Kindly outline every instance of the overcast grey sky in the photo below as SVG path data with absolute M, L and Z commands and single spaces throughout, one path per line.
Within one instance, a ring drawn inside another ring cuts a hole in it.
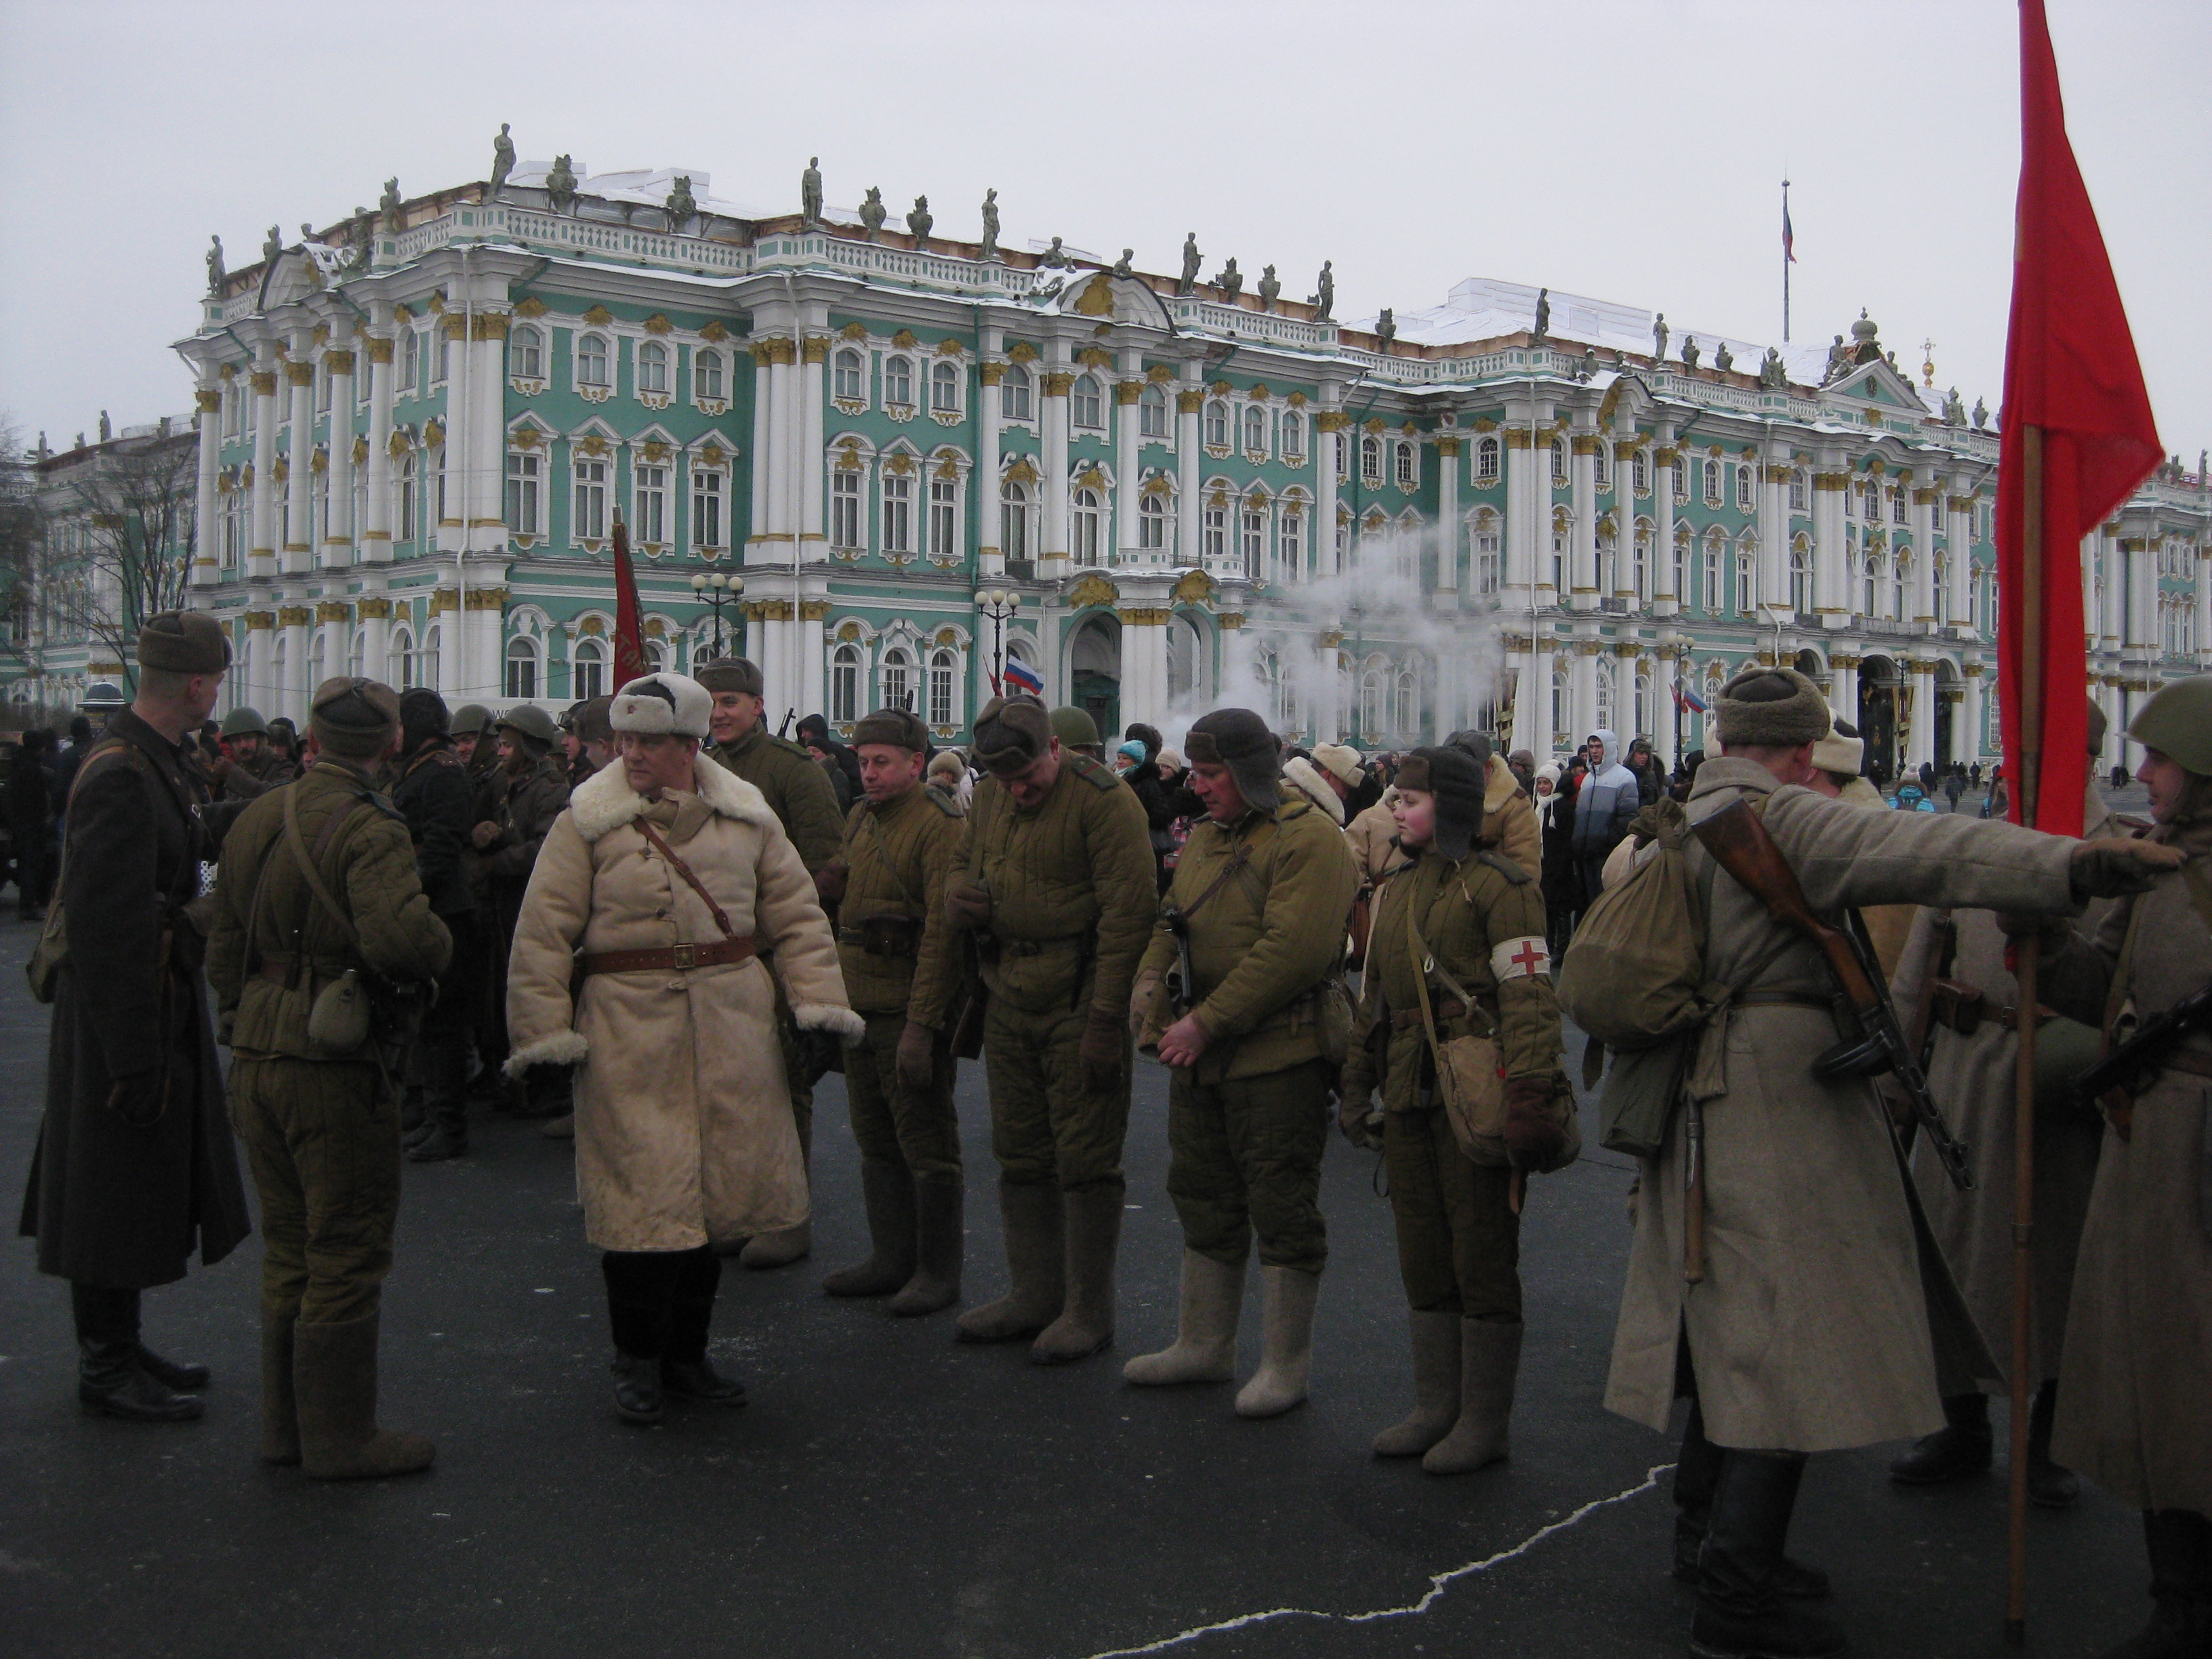
M 0 5 L 0 415 L 60 445 L 108 408 L 120 425 L 189 408 L 191 386 L 168 344 L 193 325 L 208 234 L 220 232 L 234 267 L 254 261 L 268 225 L 325 224 L 375 198 L 390 173 L 409 195 L 486 175 L 498 122 L 511 121 L 523 158 L 568 151 L 597 171 L 684 163 L 711 174 L 715 196 L 795 210 L 799 169 L 817 152 L 833 205 L 879 183 L 896 213 L 927 191 L 942 234 L 973 237 L 984 187 L 999 188 L 1008 245 L 1048 234 L 1171 271 L 1185 230 L 1196 229 L 1210 272 L 1233 253 L 1251 281 L 1267 262 L 1303 296 L 1323 257 L 1335 260 L 1340 317 L 1434 305 L 1463 276 L 1488 276 L 1662 308 L 1676 331 L 1780 340 L 1778 182 L 1788 167 L 1796 240 L 1792 334 L 1826 340 L 1867 307 L 1914 374 L 1931 337 L 1938 384 L 1999 401 L 2017 161 L 2016 11 L 2010 0 L 1576 0 L 1306 5 L 1298 0 L 721 4 L 380 0 Z M 2212 7 L 2201 0 L 2048 0 L 2074 143 L 2110 246 L 2169 453 L 2212 445 L 2212 222 L 2204 185 L 2212 161 Z

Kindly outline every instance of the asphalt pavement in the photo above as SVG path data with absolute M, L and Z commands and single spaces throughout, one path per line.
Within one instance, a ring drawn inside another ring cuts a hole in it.
M 1119 1363 L 1172 1335 L 1180 1236 L 1165 1191 L 1165 1073 L 1141 1063 L 1131 1126 L 1118 1338 L 1110 1353 L 1068 1369 L 1032 1367 L 1024 1346 L 956 1346 L 949 1314 L 913 1322 L 820 1295 L 819 1276 L 864 1251 L 856 1163 L 837 1079 L 817 1098 L 816 1256 L 789 1270 L 726 1272 L 714 1356 L 751 1390 L 745 1410 L 674 1409 L 659 1428 L 626 1427 L 613 1415 L 601 1279 L 575 1201 L 570 1146 L 480 1113 L 467 1158 L 407 1170 L 396 1264 L 385 1296 L 384 1419 L 440 1441 L 433 1474 L 377 1484 L 320 1486 L 255 1461 L 258 1243 L 145 1298 L 149 1344 L 215 1366 L 204 1421 L 183 1427 L 122 1425 L 79 1412 L 64 1286 L 35 1273 L 31 1243 L 13 1240 L 0 1268 L 0 1653 L 31 1659 L 237 1659 L 698 1654 L 1078 1659 L 1122 1651 L 1238 1659 L 1462 1653 L 1624 1656 L 1681 1655 L 1691 1598 L 1668 1578 L 1670 1441 L 1604 1413 L 1600 1403 L 1626 1247 L 1630 1162 L 1595 1146 L 1573 1168 L 1532 1182 L 1522 1248 L 1528 1329 L 1509 1463 L 1454 1480 L 1370 1457 L 1368 1438 L 1411 1403 L 1404 1310 L 1376 1159 L 1333 1139 L 1323 1181 L 1333 1255 L 1320 1300 L 1310 1403 L 1277 1420 L 1237 1419 L 1229 1388 L 1140 1391 L 1121 1382 Z M 1865 1656 L 1946 1659 L 1999 1653 L 2006 1538 L 2002 1473 L 1930 1493 L 1893 1488 L 1883 1447 L 1814 1460 L 1790 1547 L 1834 1574 L 1836 1616 Z M 2074 1512 L 2031 1515 L 2033 1653 L 2094 1655 L 2148 1613 L 2137 1518 L 2092 1491 Z M 27 1170 L 40 1110 L 46 1023 L 19 972 L 33 930 L 0 921 L 0 1172 L 13 1183 Z M 981 1067 L 963 1064 L 958 1097 L 970 1181 L 968 1301 L 995 1296 L 1005 1284 Z M 1240 1376 L 1257 1363 L 1257 1276 L 1247 1306 Z

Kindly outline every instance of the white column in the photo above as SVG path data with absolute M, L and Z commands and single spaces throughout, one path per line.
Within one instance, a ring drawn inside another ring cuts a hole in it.
M 276 574 L 276 550 L 283 542 L 283 528 L 275 489 L 276 407 L 276 376 L 273 343 L 264 340 L 257 349 L 256 365 L 251 374 L 250 389 L 253 399 L 254 428 L 248 577 L 257 580 L 268 580 Z
M 1571 436 L 1570 472 L 1574 525 L 1569 577 L 1572 608 L 1577 611 L 1595 611 L 1600 608 L 1595 473 L 1595 447 L 1601 440 L 1594 433 L 1577 431 Z M 1577 702 L 1577 719 L 1590 714 L 1592 706 Z M 1579 687 L 1584 670 L 1578 663 L 1576 679 Z
M 1121 611 L 1120 712 L 1125 726 L 1134 720 L 1158 725 L 1167 714 L 1169 697 L 1166 624 L 1170 612 L 1164 608 L 1139 608 Z
M 1983 681 L 1984 665 L 1972 661 L 1962 666 L 1963 695 L 1954 722 L 1954 757 L 1971 765 L 1983 755 L 1984 690 Z
M 1569 708 L 1572 726 L 1568 734 L 1571 748 L 1584 739 L 1597 729 L 1596 669 L 1601 641 L 1595 639 L 1579 638 L 1572 642 L 1573 655 L 1570 668 Z
M 1914 563 L 1909 599 L 1913 625 L 1922 631 L 1932 631 L 1936 624 L 1934 576 L 1936 508 L 1942 496 L 1931 471 L 1921 467 L 1912 473 L 1909 515 L 1914 550 Z
M 392 560 L 392 497 L 393 482 L 389 448 L 393 429 L 393 340 L 389 335 L 369 334 L 362 341 L 369 359 L 370 400 L 365 523 L 361 528 L 361 559 L 366 564 L 388 564 Z M 380 619 L 380 634 L 387 623 Z M 376 325 L 388 327 L 388 319 Z
M 801 603 L 793 634 L 794 694 L 789 706 L 796 708 L 799 716 L 816 712 L 827 713 L 825 691 L 826 664 L 825 621 L 830 607 L 827 599 L 810 599 Z M 916 706 L 926 708 L 926 697 L 917 696 Z M 917 666 L 917 672 L 926 675 L 926 665 Z
M 1004 574 L 1004 553 L 999 544 L 1000 527 L 1002 382 L 1006 364 L 996 358 L 1001 344 L 998 330 L 986 329 L 983 343 L 986 357 L 978 366 L 977 456 L 972 486 L 975 493 L 979 579 L 997 580 Z M 982 663 L 985 676 L 988 672 L 988 650 L 980 637 L 975 654 Z
M 462 678 L 465 648 L 462 644 L 465 626 L 459 587 L 445 585 L 447 577 L 441 575 L 441 586 L 434 593 L 424 636 L 427 640 L 429 627 L 436 627 L 439 635 L 438 690 L 450 707 L 473 700 Z
M 1043 520 L 1041 552 L 1043 562 L 1039 574 L 1050 580 L 1066 575 L 1069 568 L 1068 396 L 1073 377 L 1067 366 L 1067 346 L 1064 340 L 1049 341 L 1047 365 L 1042 377 L 1043 394 L 1041 419 Z
M 1950 587 L 1946 608 L 1953 626 L 1972 628 L 1972 562 L 1971 541 L 1971 498 L 1964 494 L 1964 481 L 1954 476 L 1945 500 L 1947 548 Z M 2096 627 L 2096 617 L 2087 618 L 2092 632 Z
M 503 561 L 507 543 L 503 507 L 506 450 L 504 342 L 512 321 L 509 313 L 478 310 L 474 316 L 469 362 L 471 379 L 469 442 L 468 544 L 472 551 Z M 500 618 L 491 612 L 487 629 L 494 647 L 490 657 L 480 659 L 473 673 L 479 681 L 496 676 L 483 665 L 501 661 Z
M 1194 362 L 1185 364 L 1183 383 L 1176 392 L 1176 450 L 1178 488 L 1176 565 L 1193 568 L 1201 567 L 1200 421 L 1206 391 L 1198 381 L 1200 365 Z M 1325 530 L 1333 548 L 1335 528 L 1333 508 Z
M 355 403 L 353 390 L 354 351 L 349 348 L 334 348 L 325 352 L 324 362 L 331 384 L 327 482 L 328 495 L 327 526 L 318 561 L 326 568 L 342 568 L 352 563 L 354 558 L 352 422 Z
M 2212 666 L 2212 540 L 2198 544 L 2196 550 L 2195 572 L 2195 642 L 2197 660 L 2200 670 Z
M 1436 446 L 1439 477 L 1437 576 L 1431 604 L 1440 612 L 1455 611 L 1460 606 L 1462 585 L 1461 546 L 1462 538 L 1459 501 L 1462 441 L 1456 435 L 1439 437 Z M 1449 716 L 1455 723 L 1444 728 L 1446 732 L 1459 728 L 1459 714 L 1455 710 Z
M 1911 719 L 1904 763 L 1910 769 L 1935 760 L 1934 738 L 1937 716 L 1936 663 L 1928 658 L 1914 658 L 1904 664 L 1911 677 Z
M 830 339 L 825 335 L 810 335 L 803 340 L 796 382 L 797 416 L 793 427 L 793 440 L 799 447 L 796 470 L 799 502 L 797 526 L 804 562 L 819 562 L 827 560 L 825 526 L 825 373 Z M 928 510 L 927 482 L 923 483 L 915 507 L 918 517 Z M 825 707 L 817 699 L 801 711 Z
M 364 591 L 357 605 L 358 624 L 363 644 L 363 671 L 368 677 L 385 680 L 388 675 L 387 661 L 391 605 L 391 600 L 380 589 L 374 591 Z M 370 583 L 380 583 L 384 579 L 380 574 L 365 578 Z
M 1114 385 L 1115 435 L 1115 540 L 1117 550 L 1116 564 L 1133 565 L 1140 562 L 1139 515 L 1140 473 L 1139 402 L 1146 384 L 1141 377 L 1141 351 L 1131 349 L 1120 352 L 1118 366 L 1121 376 Z
M 1674 477 L 1680 457 L 1673 442 L 1672 427 L 1662 424 L 1656 434 L 1653 453 L 1652 476 L 1654 526 L 1651 552 L 1653 615 L 1663 617 L 1679 615 L 1681 597 L 1674 591 L 1674 516 L 1675 499 Z
M 2121 544 L 2125 552 L 2128 572 L 2127 635 L 2124 648 L 2128 656 L 2148 663 L 2154 660 L 2158 653 L 2156 613 L 2158 586 L 2154 542 L 2148 535 L 2140 534 L 2124 538 Z
M 1762 453 L 1760 463 L 1759 517 L 1759 599 L 1765 606 L 1778 611 L 1787 609 L 1790 597 L 1790 526 L 1787 491 L 1790 470 L 1788 449 L 1784 447 Z
M 1313 683 L 1306 717 L 1309 744 L 1339 741 L 1342 729 L 1342 712 L 1339 705 L 1339 665 L 1341 635 L 1330 629 L 1315 636 L 1311 676 Z
M 796 479 L 787 446 L 794 441 L 800 425 L 794 416 L 796 341 L 791 337 L 778 337 L 768 341 L 770 351 L 769 422 L 775 453 L 769 489 L 769 538 L 780 544 L 790 544 L 798 532 L 798 517 L 793 498 Z M 793 549 L 784 544 L 776 551 L 779 562 L 787 562 Z
M 1637 599 L 1633 570 L 1637 511 L 1633 477 L 1634 456 L 1639 447 L 1632 417 L 1623 412 L 1612 441 L 1612 472 L 1615 532 L 1615 561 L 1613 597 L 1622 600 L 1632 615 L 1643 609 Z
M 313 617 L 311 607 L 302 602 L 305 594 L 289 595 L 278 611 L 279 629 L 284 643 L 285 666 L 276 708 L 262 710 L 266 719 L 282 715 L 292 718 L 304 736 L 307 729 L 309 696 L 313 688 L 308 681 L 308 656 Z
M 1814 478 L 1814 600 L 1824 627 L 1840 630 L 1848 623 L 1850 608 L 1844 534 L 1844 491 L 1848 486 L 1847 476 L 1839 471 L 1816 471 Z M 1856 708 L 1844 717 L 1856 720 Z
M 289 390 L 290 427 L 287 459 L 288 475 L 282 569 L 285 574 L 301 574 L 313 565 L 313 479 L 312 459 L 314 448 L 313 363 L 309 355 L 311 338 L 304 331 L 293 336 L 292 356 L 284 367 Z
M 1505 639 L 1505 671 L 1512 685 L 1512 718 L 1507 737 L 1508 749 L 1526 749 L 1537 755 L 1540 764 L 1546 757 L 1535 749 L 1534 698 L 1536 695 L 1533 653 L 1527 641 L 1507 635 Z
M 774 476 L 771 410 L 771 342 L 764 337 L 756 340 L 751 349 L 755 371 L 752 403 L 752 439 L 750 474 L 750 513 L 744 557 L 747 563 L 765 563 L 774 556 L 768 550 L 772 480 Z
M 1859 720 L 1859 655 L 1847 652 L 1837 652 L 1831 654 L 1832 683 L 1831 690 L 1832 710 L 1835 717 L 1854 723 Z
M 219 380 L 205 380 L 196 390 L 198 433 L 194 560 L 190 580 L 194 587 L 213 586 L 219 580 L 221 521 L 217 486 L 221 443 L 221 413 L 222 393 Z
M 2099 622 L 2100 647 L 2104 653 L 2116 654 L 2120 651 L 2125 632 L 2125 604 L 2128 587 L 2126 564 L 2119 547 L 2115 527 L 2109 524 L 2100 526 L 2096 532 L 2100 562 L 2104 579 L 2104 596 Z
M 1656 653 L 1652 679 L 1654 703 L 1650 735 L 1654 750 L 1663 768 L 1670 772 L 1679 757 L 1675 744 L 1675 690 L 1678 676 L 1680 646 L 1673 641 L 1662 642 Z
M 1309 568 L 1316 578 L 1338 574 L 1335 556 L 1340 480 L 1336 467 L 1337 434 L 1346 418 L 1339 410 L 1318 410 L 1313 421 L 1316 504 L 1310 541 Z M 1334 672 L 1330 680 L 1333 709 Z
M 1549 518 L 1538 505 L 1534 480 L 1534 457 L 1525 427 L 1507 427 L 1505 433 L 1506 471 L 1505 589 L 1503 608 L 1510 611 L 1548 603 L 1541 590 L 1531 595 L 1531 585 L 1539 580 L 1540 562 L 1538 556 L 1539 520 Z
M 1547 763 L 1553 751 L 1555 735 L 1553 729 L 1552 690 L 1554 640 L 1542 634 L 1537 635 L 1531 659 L 1530 746 L 1540 765 Z

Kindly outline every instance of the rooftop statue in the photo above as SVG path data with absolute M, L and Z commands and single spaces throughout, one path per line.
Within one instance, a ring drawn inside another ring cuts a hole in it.
M 1733 369 L 1734 358 L 1724 338 L 1717 345 L 1714 362 L 1715 369 L 1724 374 Z
M 557 155 L 553 168 L 546 176 L 544 185 L 550 207 L 556 212 L 574 210 L 577 198 L 578 179 L 573 169 L 572 158 L 568 153 Z
M 1112 268 L 1112 275 L 1121 277 L 1133 277 L 1133 249 L 1125 246 L 1121 257 Z
M 1179 297 L 1194 295 L 1201 268 L 1202 258 L 1194 231 L 1188 234 L 1182 247 L 1181 273 L 1176 291 Z
M 1261 281 L 1256 287 L 1262 311 L 1271 310 L 1280 291 L 1280 283 L 1276 276 L 1276 267 L 1272 264 L 1264 267 Z
M 1656 359 L 1663 362 L 1666 356 L 1670 331 L 1665 320 L 1664 315 L 1662 312 L 1656 313 L 1653 331 Z
M 494 197 L 507 180 L 514 166 L 516 152 L 510 134 L 510 125 L 503 122 L 494 142 L 494 161 L 487 192 L 487 198 Z
M 1388 351 L 1397 333 L 1393 307 L 1384 307 L 1379 313 L 1375 331 L 1382 350 Z
M 280 227 L 271 224 L 263 244 L 262 252 L 264 263 L 272 264 L 282 253 L 282 241 Z
M 386 233 L 396 234 L 404 228 L 403 204 L 396 176 L 387 179 L 379 202 L 381 227 Z
M 1056 235 L 1051 239 L 1049 246 L 1039 258 L 1039 267 L 1051 269 L 1068 269 L 1072 264 L 1072 261 L 1063 246 L 1063 239 Z
M 801 185 L 803 228 L 812 228 L 820 226 L 823 204 L 822 178 L 818 167 L 818 156 L 812 156 L 802 173 Z
M 1233 256 L 1225 260 L 1224 267 L 1212 280 L 1212 284 L 1229 301 L 1235 302 L 1241 294 L 1243 279 Z
M 1325 260 L 1318 277 L 1318 293 L 1314 302 L 1317 305 L 1319 318 L 1323 320 L 1332 320 L 1334 296 L 1334 283 L 1332 261 Z
M 678 175 L 674 181 L 674 188 L 665 200 L 665 208 L 669 218 L 672 231 L 679 229 L 698 214 L 698 205 L 691 190 L 691 180 L 690 175 Z
M 2200 487 L 2212 485 L 2212 472 L 2208 472 L 2207 464 L 2209 459 L 2212 459 L 2212 453 L 2201 448 L 2197 476 Z
M 858 213 L 863 227 L 863 240 L 875 242 L 887 216 L 887 210 L 882 199 L 880 186 L 871 185 Z
M 1000 258 L 999 240 L 1000 231 L 1000 220 L 995 188 L 989 188 L 981 206 L 982 235 L 979 251 L 980 258 L 987 261 L 997 262 Z
M 1769 346 L 1758 372 L 1759 384 L 1764 388 L 1772 390 L 1785 390 L 1788 384 L 1787 368 L 1778 349 Z
M 917 197 L 913 208 L 906 217 L 906 222 L 912 235 L 917 250 L 925 250 L 931 229 L 933 225 L 933 217 L 928 209 L 927 194 Z
M 1978 432 L 1985 429 L 1989 413 L 1984 398 L 1978 395 L 1977 402 L 1972 415 L 1972 423 L 1973 429 Z
M 1833 337 L 1833 342 L 1829 350 L 1824 371 L 1822 384 L 1826 385 L 1837 378 L 1852 365 L 1851 349 L 1844 344 L 1843 335 L 1839 333 Z
M 1547 287 L 1540 289 L 1535 309 L 1534 338 L 1541 339 L 1548 336 L 1551 316 L 1551 309 Z
M 222 294 L 227 276 L 222 246 L 219 234 L 210 237 L 211 246 L 205 256 L 210 295 L 220 297 Z
M 1694 371 L 1698 364 L 1700 351 L 1695 335 L 1685 336 L 1680 355 L 1682 363 L 1686 368 Z
M 1963 401 L 1957 388 L 1954 386 L 1948 392 L 1942 404 L 1942 418 L 1946 423 L 1954 426 L 1964 426 L 1966 422 L 1966 416 Z
M 1577 366 L 1576 374 L 1577 380 L 1586 382 L 1593 379 L 1601 368 L 1595 347 L 1586 347 L 1583 356 Z
M 112 440 L 112 432 L 108 411 L 104 409 L 100 411 L 98 424 L 99 442 L 106 443 Z

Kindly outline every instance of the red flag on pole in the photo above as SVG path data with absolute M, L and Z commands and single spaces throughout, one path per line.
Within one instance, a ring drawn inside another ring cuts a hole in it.
M 614 647 L 614 690 L 617 690 L 651 672 L 642 650 L 640 604 L 625 524 L 618 516 L 613 524 L 612 542 L 617 595 L 617 618 Z
M 2087 771 L 2087 684 L 2080 544 L 2154 467 L 2162 453 L 2127 319 L 2100 229 L 2069 144 L 2043 0 L 2021 0 L 2022 161 L 2016 211 L 2015 264 L 2008 347 L 1997 506 L 2000 714 L 2014 820 L 2062 834 L 2081 834 Z M 2040 491 L 2032 489 L 2033 450 L 2040 447 Z

